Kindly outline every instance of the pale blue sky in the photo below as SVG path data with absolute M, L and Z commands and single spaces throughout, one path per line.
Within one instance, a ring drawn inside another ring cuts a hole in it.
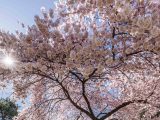
M 52 8 L 53 6 L 53 2 L 58 0 L 0 0 L 0 29 L 3 29 L 7 31 L 13 32 L 17 29 L 21 30 L 21 26 L 20 25 L 19 26 L 17 21 L 23 22 L 24 24 L 28 25 L 32 25 L 34 22 L 34 15 L 38 14 L 39 16 L 40 14 L 40 8 L 43 6 L 47 8 Z

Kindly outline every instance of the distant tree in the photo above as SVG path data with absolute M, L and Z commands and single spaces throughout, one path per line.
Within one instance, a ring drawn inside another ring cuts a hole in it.
M 1 97 L 0 102 L 0 119 L 3 120 L 12 120 L 14 116 L 16 116 L 18 113 L 16 104 L 9 99 L 2 99 Z

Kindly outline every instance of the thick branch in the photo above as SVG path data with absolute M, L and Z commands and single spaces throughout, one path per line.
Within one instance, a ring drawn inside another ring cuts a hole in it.
M 146 101 L 148 100 L 132 100 L 134 101 L 129 101 L 125 102 L 118 106 L 114 109 L 107 113 L 105 114 L 107 115 L 105 115 L 99 119 L 102 120 L 103 120 L 109 117 L 121 109 L 133 103 L 137 103 L 150 104 Z
M 70 70 L 69 73 L 70 73 L 75 76 L 78 80 L 82 82 L 81 78 L 74 72 Z
M 94 115 L 94 114 L 91 107 L 90 103 L 86 95 L 85 87 L 85 83 L 82 83 L 82 93 L 83 97 L 87 104 L 87 106 L 89 110 L 92 115 L 93 117 Z
M 63 91 L 68 99 L 74 107 L 75 107 L 82 112 L 86 114 L 91 118 L 93 118 L 93 117 L 91 113 L 88 112 L 88 111 L 81 107 L 75 102 L 73 100 L 70 95 L 68 91 L 63 85 L 63 84 L 59 82 L 60 86 L 62 87 Z M 96 120 L 97 119 L 95 119 L 95 120 Z M 94 119 L 93 119 L 93 120 L 94 120 Z

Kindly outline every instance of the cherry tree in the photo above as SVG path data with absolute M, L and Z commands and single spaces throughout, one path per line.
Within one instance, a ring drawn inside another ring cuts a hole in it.
M 35 16 L 35 25 L 29 27 L 26 34 L 17 31 L 16 35 L 3 32 L 0 33 L 1 38 L 1 50 L 8 56 L 7 60 L 13 65 L 8 67 L 2 60 L 1 67 L 1 74 L 3 82 L 11 81 L 14 86 L 14 97 L 20 99 L 24 99 L 29 96 L 31 97 L 31 105 L 20 113 L 17 118 L 19 120 L 31 120 L 35 119 L 40 120 L 52 120 L 56 119 L 61 120 L 90 120 L 120 119 L 125 120 L 136 119 L 158 119 L 160 112 L 160 81 L 160 15 L 160 4 L 158 0 L 71 0 L 59 1 L 54 8 L 48 11 L 43 8 L 42 11 L 43 17 Z M 13 61 L 9 60 L 8 57 L 12 57 Z M 22 24 L 23 28 L 26 25 Z

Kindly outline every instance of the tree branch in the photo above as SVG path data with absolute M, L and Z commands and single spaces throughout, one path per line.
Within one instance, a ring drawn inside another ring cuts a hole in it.
M 129 101 L 125 102 L 118 106 L 114 109 L 107 113 L 105 114 L 107 115 L 105 115 L 99 119 L 102 120 L 103 120 L 109 117 L 121 109 L 133 103 L 137 103 L 150 104 L 146 101 L 148 100 L 132 100 L 134 101 Z

